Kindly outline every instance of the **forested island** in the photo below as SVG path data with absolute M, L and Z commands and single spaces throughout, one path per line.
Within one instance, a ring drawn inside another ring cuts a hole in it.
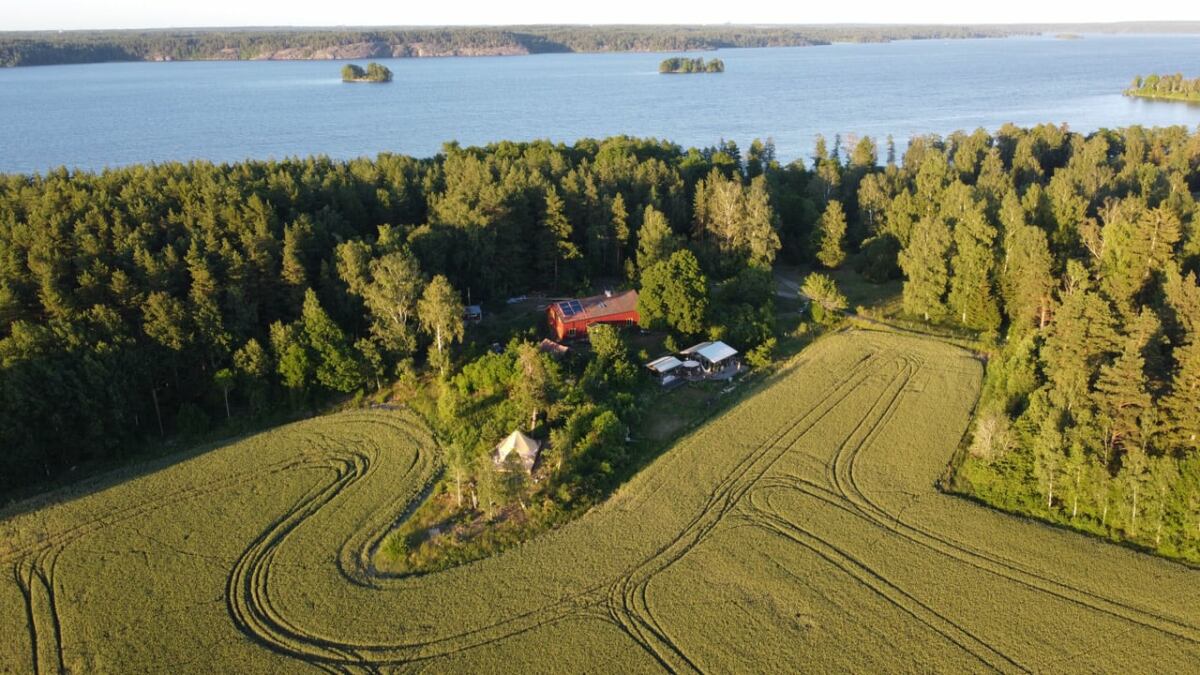
M 343 82 L 355 83 L 359 82 L 374 83 L 386 83 L 392 81 L 393 75 L 389 68 L 377 63 L 371 62 L 365 70 L 361 67 L 355 64 L 348 64 L 344 66 L 341 71 Z
M 519 322 L 467 330 L 461 317 L 465 298 L 502 307 L 511 295 L 587 293 L 599 278 L 640 290 L 644 324 L 677 347 L 702 339 L 724 339 L 757 367 L 769 367 L 782 341 L 795 339 L 776 317 L 772 268 L 781 262 L 819 269 L 851 268 L 875 283 L 903 277 L 902 294 L 889 318 L 922 331 L 950 331 L 990 358 L 974 425 L 945 486 L 987 503 L 1195 562 L 1200 560 L 1200 249 L 1195 192 L 1200 189 L 1200 136 L 1182 127 L 1075 133 L 1053 126 L 913 138 L 903 158 L 870 140 L 819 142 L 810 163 L 779 164 L 769 143 L 686 149 L 664 141 L 623 138 L 446 148 L 430 159 L 390 155 L 347 161 L 314 158 L 215 165 L 201 161 L 0 179 L 0 490 L 61 475 L 83 462 L 116 461 L 136 448 L 308 413 L 338 402 L 395 397 L 421 411 L 448 452 L 444 507 L 488 521 L 500 512 L 514 518 L 462 540 L 441 536 L 435 550 L 388 549 L 396 565 L 428 569 L 477 556 L 593 506 L 659 446 L 628 445 L 629 429 L 641 424 L 648 389 L 627 335 L 599 333 L 587 353 L 562 363 L 536 348 L 537 327 Z M 558 450 L 541 482 L 495 485 L 486 454 L 500 436 L 530 424 Z M 813 276 L 803 286 L 814 322 L 837 322 L 849 304 L 828 278 Z M 488 488 L 486 511 L 465 492 Z
M 712 73 L 724 73 L 725 66 L 721 59 L 715 58 L 707 61 L 703 58 L 690 58 L 675 57 L 663 60 L 659 67 L 659 72 L 665 74 Z
M 1173 100 L 1189 102 L 1200 102 L 1200 78 L 1188 80 L 1180 73 L 1172 75 L 1162 75 L 1152 74 L 1144 77 L 1139 75 L 1135 77 L 1130 87 L 1124 91 L 1126 96 L 1156 99 Z

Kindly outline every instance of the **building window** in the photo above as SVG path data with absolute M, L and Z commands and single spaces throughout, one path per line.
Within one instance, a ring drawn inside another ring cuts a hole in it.
M 576 333 L 576 328 L 572 327 L 568 329 L 567 333 L 567 337 L 575 337 Z
M 633 323 L 633 320 L 627 318 L 625 322 L 626 327 L 632 327 Z

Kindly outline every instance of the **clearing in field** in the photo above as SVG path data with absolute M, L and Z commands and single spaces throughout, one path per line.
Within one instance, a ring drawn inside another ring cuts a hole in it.
M 980 385 L 981 365 L 966 352 L 939 342 L 882 332 L 854 331 L 819 340 L 763 389 L 685 439 L 593 512 L 550 534 L 490 559 L 422 577 L 387 578 L 369 568 L 373 548 L 438 471 L 435 447 L 418 419 L 405 412 L 348 413 L 292 425 L 0 523 L 0 667 L 19 672 L 171 671 L 391 670 L 674 671 L 992 670 L 1007 671 L 1188 670 L 1200 661 L 1200 571 L 1003 514 L 937 492 L 933 486 L 963 434 Z

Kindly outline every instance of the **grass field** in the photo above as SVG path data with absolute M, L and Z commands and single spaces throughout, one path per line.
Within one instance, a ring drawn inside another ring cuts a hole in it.
M 347 413 L 291 425 L 74 498 L 16 515 L 0 523 L 0 668 L 15 671 L 436 671 L 948 671 L 1187 672 L 1200 660 L 1200 572 L 1097 540 L 1014 518 L 938 492 L 933 487 L 965 430 L 981 379 L 981 365 L 965 351 L 930 339 L 857 329 L 818 340 L 757 393 L 691 434 L 619 490 L 608 502 L 569 525 L 491 559 L 421 577 L 387 578 L 370 569 L 371 550 L 438 471 L 436 451 L 419 421 L 403 411 Z

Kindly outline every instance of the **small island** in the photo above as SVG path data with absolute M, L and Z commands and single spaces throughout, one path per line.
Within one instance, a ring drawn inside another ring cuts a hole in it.
M 342 78 L 343 82 L 362 82 L 381 83 L 390 82 L 392 79 L 392 72 L 387 67 L 371 61 L 365 70 L 361 67 L 355 64 L 347 64 L 342 69 Z
M 663 60 L 660 64 L 659 69 L 660 74 L 716 73 L 724 73 L 724 63 L 719 58 L 714 58 L 706 62 L 703 58 L 692 59 L 676 57 Z
M 1173 75 L 1162 75 L 1152 74 L 1144 77 L 1139 75 L 1135 77 L 1130 87 L 1124 91 L 1125 96 L 1200 103 L 1200 78 L 1188 80 L 1178 73 Z
M 1061 40 L 1079 40 L 1083 39 L 1082 35 L 1075 33 L 1060 33 L 1055 36 L 1056 39 Z

